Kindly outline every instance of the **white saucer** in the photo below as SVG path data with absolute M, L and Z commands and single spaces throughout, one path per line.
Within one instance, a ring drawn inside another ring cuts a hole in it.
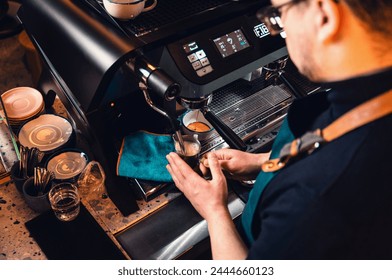
M 83 171 L 87 164 L 88 160 L 86 154 L 82 152 L 71 151 L 67 151 L 59 154 L 50 159 L 47 164 L 47 170 L 54 173 L 56 179 L 63 180 L 72 178 L 78 175 Z
M 9 119 L 22 120 L 27 119 L 32 116 L 42 111 L 44 104 L 43 98 L 41 93 L 37 90 L 33 88 L 27 87 L 17 87 L 7 91 L 1 95 L 6 112 Z
M 20 144 L 24 146 L 29 148 L 36 147 L 44 152 L 53 150 L 67 143 L 71 136 L 73 131 L 72 127 L 68 120 L 62 117 L 50 114 L 43 114 L 37 118 L 30 121 L 23 125 L 20 130 L 18 136 Z

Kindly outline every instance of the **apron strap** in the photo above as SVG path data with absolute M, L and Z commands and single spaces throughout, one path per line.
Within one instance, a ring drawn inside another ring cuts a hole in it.
M 275 159 L 268 160 L 262 164 L 262 170 L 265 172 L 273 172 L 281 169 L 293 158 L 305 153 L 310 154 L 323 143 L 330 142 L 340 137 L 353 130 L 392 113 L 392 90 L 390 90 L 356 107 L 340 117 L 328 126 L 322 130 L 318 129 L 312 132 L 308 132 L 283 147 L 280 153 L 280 157 Z

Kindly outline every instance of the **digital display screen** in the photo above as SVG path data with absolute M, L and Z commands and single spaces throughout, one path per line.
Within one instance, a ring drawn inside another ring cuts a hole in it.
M 227 57 L 233 54 L 249 47 L 250 46 L 247 40 L 244 35 L 240 29 L 239 29 L 224 35 L 220 37 L 213 39 L 214 42 L 218 50 L 223 58 Z

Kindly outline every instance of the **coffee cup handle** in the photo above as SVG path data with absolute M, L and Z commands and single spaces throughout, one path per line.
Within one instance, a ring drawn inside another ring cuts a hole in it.
M 151 10 L 155 8 L 157 4 L 157 0 L 153 0 L 155 1 L 149 6 L 145 7 L 142 11 L 142 12 L 146 12 Z

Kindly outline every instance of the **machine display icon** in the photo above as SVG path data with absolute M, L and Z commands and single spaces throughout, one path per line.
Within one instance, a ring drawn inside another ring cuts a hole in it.
M 263 22 L 262 24 L 261 24 L 254 26 L 253 30 L 255 34 L 258 38 L 262 38 L 270 34 L 270 33 L 267 27 Z
M 198 46 L 196 42 L 193 42 L 183 45 L 183 48 L 186 53 L 189 53 L 199 48 L 198 47 Z

